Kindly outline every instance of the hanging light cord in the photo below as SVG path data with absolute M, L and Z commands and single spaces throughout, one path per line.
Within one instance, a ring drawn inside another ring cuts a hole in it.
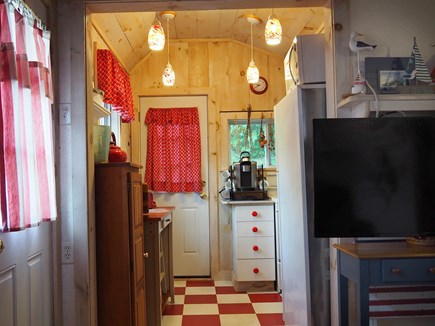
M 251 61 L 253 61 L 253 32 L 252 34 L 253 23 L 251 23 L 251 28 L 250 26 L 251 32 Z
M 167 18 L 167 29 L 168 39 L 167 54 L 168 60 L 168 64 L 170 63 L 169 60 L 169 42 L 170 38 L 169 29 L 169 18 Z

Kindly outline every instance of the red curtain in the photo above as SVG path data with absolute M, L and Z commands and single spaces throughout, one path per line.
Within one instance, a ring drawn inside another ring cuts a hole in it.
M 104 93 L 104 97 L 103 101 L 108 104 L 111 104 L 112 108 L 120 114 L 122 122 L 127 123 L 134 120 L 134 107 L 129 75 L 125 71 L 111 51 L 103 49 L 97 49 L 97 74 L 98 86 Z
M 145 122 L 148 126 L 147 152 L 145 181 L 149 186 L 151 190 L 169 192 L 202 192 L 201 165 L 201 152 L 200 129 L 198 108 L 149 108 L 146 117 Z
M 51 113 L 52 97 L 50 52 L 50 33 L 42 27 L 41 23 L 28 8 L 18 1 L 1 1 L 0 6 L 0 39 L 1 43 L 0 100 L 0 205 L 1 220 L 0 231 L 15 231 L 37 225 L 42 221 L 55 221 L 57 211 L 54 166 L 52 112 Z

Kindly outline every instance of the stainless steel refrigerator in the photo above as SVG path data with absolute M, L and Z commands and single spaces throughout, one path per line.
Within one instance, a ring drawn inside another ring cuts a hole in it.
M 313 203 L 313 154 L 312 119 L 326 117 L 326 104 L 325 83 L 316 84 L 300 84 L 292 89 L 274 108 L 276 148 L 277 156 L 278 201 L 281 248 L 280 253 L 282 279 L 281 283 L 284 311 L 285 325 L 299 325 L 324 326 L 330 324 L 329 248 L 329 240 L 314 238 Z

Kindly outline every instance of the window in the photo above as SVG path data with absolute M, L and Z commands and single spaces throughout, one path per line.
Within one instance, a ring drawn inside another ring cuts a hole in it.
M 251 132 L 247 131 L 247 119 L 233 119 L 228 120 L 229 126 L 229 164 L 240 161 L 240 153 L 247 150 L 250 154 L 251 161 L 255 161 L 259 165 L 263 165 L 264 168 L 276 166 L 275 136 L 274 133 L 274 123 L 273 119 L 251 119 L 250 126 Z M 263 140 L 263 146 L 259 143 Z M 264 140 L 268 141 L 265 144 Z M 261 137 L 262 134 L 265 138 Z M 261 134 L 261 128 L 263 132 Z

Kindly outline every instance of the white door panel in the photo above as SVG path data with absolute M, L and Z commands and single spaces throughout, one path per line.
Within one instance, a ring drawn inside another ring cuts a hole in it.
M 53 325 L 52 277 L 51 266 L 51 224 L 44 222 L 39 226 L 16 232 L 6 233 L 0 233 L 0 238 L 4 244 L 4 250 L 0 255 L 0 325 L 21 326 L 33 325 L 38 326 Z
M 173 215 L 173 238 L 174 276 L 210 276 L 210 271 L 209 216 L 209 202 L 207 198 L 202 199 L 199 193 L 177 193 L 153 192 L 155 200 L 158 206 L 176 206 Z M 141 122 L 141 163 L 143 167 L 142 174 L 145 174 L 146 159 L 147 127 L 144 123 L 147 110 L 151 107 L 156 108 L 187 107 L 198 107 L 201 135 L 201 173 L 203 181 L 205 181 L 204 193 L 208 195 L 208 169 L 207 96 L 173 96 L 171 97 L 144 97 L 140 98 Z

